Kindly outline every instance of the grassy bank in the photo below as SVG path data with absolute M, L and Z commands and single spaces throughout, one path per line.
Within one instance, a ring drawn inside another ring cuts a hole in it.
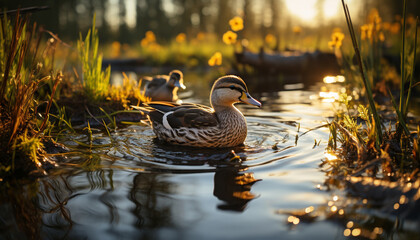
M 406 14 L 403 12 L 401 36 L 401 64 L 399 80 L 399 91 L 395 91 L 388 85 L 383 85 L 386 89 L 384 97 L 393 108 L 391 109 L 393 118 L 386 117 L 386 108 L 380 109 L 374 98 L 380 93 L 376 86 L 382 79 L 384 69 L 381 64 L 383 57 L 381 53 L 380 36 L 380 20 L 378 15 L 373 20 L 370 33 L 370 38 L 365 39 L 354 29 L 348 7 L 342 0 L 354 51 L 347 59 L 344 70 L 353 85 L 352 90 L 357 82 L 361 80 L 367 105 L 362 102 L 353 101 L 352 95 L 342 95 L 340 101 L 343 111 L 338 113 L 337 117 L 330 125 L 330 134 L 329 149 L 338 155 L 325 160 L 324 164 L 329 166 L 327 173 L 334 178 L 340 178 L 348 176 L 366 176 L 391 180 L 402 179 L 412 181 L 420 177 L 419 126 L 418 120 L 408 117 L 410 101 L 412 100 L 412 91 L 417 82 L 414 78 L 416 60 L 418 19 L 410 29 L 406 28 Z M 404 9 L 407 4 L 404 0 Z

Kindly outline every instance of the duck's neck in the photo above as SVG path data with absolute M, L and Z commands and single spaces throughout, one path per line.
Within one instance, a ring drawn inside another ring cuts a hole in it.
M 238 119 L 238 120 L 242 121 L 244 118 L 243 114 L 233 105 L 227 106 L 214 105 L 213 107 L 218 118 L 221 123 L 223 123 L 230 122 L 230 121 Z

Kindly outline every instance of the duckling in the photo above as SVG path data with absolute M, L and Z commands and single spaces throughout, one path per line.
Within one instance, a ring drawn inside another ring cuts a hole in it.
M 185 89 L 186 88 L 183 82 L 183 75 L 181 71 L 177 70 L 173 70 L 167 75 L 159 75 L 152 77 L 147 77 L 143 79 L 149 82 L 145 85 L 145 96 L 151 99 L 151 101 L 161 101 L 176 102 L 178 99 L 177 92 L 179 88 Z
M 172 144 L 185 146 L 214 148 L 233 147 L 243 144 L 247 135 L 247 124 L 243 114 L 233 105 L 237 103 L 244 103 L 261 107 L 261 103 L 251 97 L 245 83 L 240 77 L 232 75 L 228 75 L 217 79 L 213 85 L 210 96 L 211 107 L 197 104 L 190 104 L 188 103 L 180 104 L 165 102 L 154 102 L 148 103 L 146 108 L 142 107 L 136 107 L 147 114 L 152 126 L 154 132 L 159 139 Z

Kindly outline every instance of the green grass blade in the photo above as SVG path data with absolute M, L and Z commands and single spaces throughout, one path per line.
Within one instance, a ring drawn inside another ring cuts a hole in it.
M 404 115 L 404 117 L 405 119 L 408 113 L 408 108 L 411 96 L 411 94 L 413 86 L 413 79 L 415 71 L 416 61 L 417 43 L 417 38 L 418 30 L 419 24 L 418 26 L 419 20 L 417 16 L 416 20 L 415 31 L 414 43 L 414 47 L 413 52 L 414 50 L 413 56 L 412 65 L 409 82 L 409 86 L 405 104 Z
M 103 108 L 99 107 L 100 109 L 106 116 L 109 120 L 113 127 L 114 128 L 116 128 L 116 124 L 115 119 L 112 118 Z
M 400 124 L 399 124 L 403 129 L 406 135 L 406 136 L 410 136 L 410 133 L 404 120 L 404 118 L 402 114 L 399 110 L 396 101 L 395 103 L 395 99 L 392 94 L 391 91 L 388 90 L 389 94 L 391 98 L 392 103 L 396 111 Z
M 403 17 L 402 34 L 402 38 L 401 57 L 401 76 L 400 89 L 400 93 L 399 112 L 400 110 L 405 117 L 404 106 L 404 99 L 405 92 L 404 88 L 405 84 L 405 71 L 406 73 L 405 66 L 405 42 L 406 22 L 406 0 L 404 0 L 403 5 Z

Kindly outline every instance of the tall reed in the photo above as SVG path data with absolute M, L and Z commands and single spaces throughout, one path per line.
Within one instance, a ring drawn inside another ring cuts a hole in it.
M 80 38 L 77 43 L 77 47 L 80 60 L 82 64 L 82 82 L 85 93 L 90 101 L 98 101 L 104 99 L 108 93 L 110 84 L 110 73 L 111 69 L 109 65 L 104 72 L 102 69 L 102 61 L 103 57 L 102 54 L 98 53 L 99 41 L 98 32 L 95 27 L 96 17 L 95 15 L 93 19 L 92 28 L 88 32 L 84 41 L 80 32 Z
M 375 103 L 373 98 L 372 89 L 370 83 L 367 78 L 365 74 L 362 58 L 360 53 L 358 44 L 355 32 L 353 26 L 348 6 L 345 2 L 345 0 L 342 0 L 342 3 L 345 15 L 353 46 L 358 62 L 360 72 L 367 95 L 369 106 L 370 111 L 373 117 L 375 129 L 375 134 L 376 138 L 375 145 L 378 151 L 383 138 L 382 135 L 382 131 L 380 118 L 376 108 Z

